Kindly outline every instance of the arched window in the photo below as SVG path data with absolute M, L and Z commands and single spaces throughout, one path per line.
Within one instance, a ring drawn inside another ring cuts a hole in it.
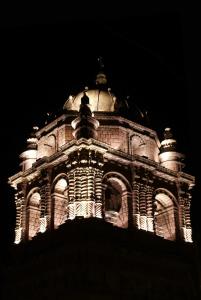
M 35 189 L 29 193 L 28 200 L 27 210 L 28 210 L 28 233 L 28 238 L 31 239 L 39 232 L 40 228 L 40 219 L 41 197 L 37 189 Z
M 127 228 L 128 224 L 128 190 L 125 182 L 124 181 L 124 177 L 120 175 L 119 176 L 110 174 L 110 175 L 106 176 L 104 180 L 105 189 L 104 198 L 104 200 L 105 220 L 119 227 Z
M 57 227 L 65 222 L 67 218 L 67 207 L 68 203 L 67 198 L 67 181 L 65 177 L 60 177 L 56 179 L 54 184 L 53 187 L 53 192 L 52 196 L 54 205 L 54 227 L 57 228 Z
M 173 200 L 173 197 L 170 196 L 172 195 L 162 190 L 161 190 L 156 193 L 155 197 L 154 208 L 154 220 L 155 232 L 157 235 L 169 240 L 175 240 L 176 238 L 176 222 L 175 217 L 177 209 Z

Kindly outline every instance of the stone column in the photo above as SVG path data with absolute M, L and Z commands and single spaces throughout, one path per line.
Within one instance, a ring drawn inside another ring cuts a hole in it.
M 147 231 L 154 232 L 154 228 L 153 213 L 153 193 L 154 189 L 152 185 L 153 183 L 154 182 L 150 180 L 148 181 L 146 197 L 147 198 L 146 205 L 147 221 Z
M 190 211 L 191 201 L 191 197 L 190 193 L 187 193 L 185 201 L 185 229 L 186 227 L 185 232 L 185 241 L 188 242 L 192 242 L 192 231 L 191 222 Z
M 139 201 L 140 215 L 140 229 L 147 230 L 147 218 L 146 209 L 147 211 L 146 202 L 146 185 L 144 183 L 140 183 L 140 197 Z
M 140 198 L 140 185 L 138 181 L 134 181 L 133 184 L 133 214 L 134 227 L 138 227 L 136 228 L 140 229 L 140 208 L 139 204 Z
M 40 189 L 41 202 L 40 209 L 40 225 L 39 232 L 43 232 L 42 233 L 46 231 L 47 224 L 46 215 L 46 183 L 43 183 L 43 184 Z
M 107 188 L 107 185 L 102 183 L 102 217 L 105 218 L 105 192 Z
M 91 150 L 86 148 L 82 148 L 82 149 L 75 151 L 69 155 L 69 158 L 67 162 L 69 184 L 69 202 L 68 206 L 69 212 L 69 218 L 73 219 L 76 217 L 95 217 L 102 218 L 102 181 L 103 171 L 102 173 L 103 160 L 102 155 L 94 150 Z
M 69 198 L 68 207 L 68 219 L 72 219 L 71 220 L 75 218 L 75 204 L 74 206 L 75 200 L 75 190 L 74 192 L 75 180 L 73 170 L 72 170 L 68 172 L 68 177 L 69 185 L 68 194 Z M 71 167 L 71 164 L 68 166 L 66 167 Z
M 103 208 L 104 204 L 103 193 L 104 195 L 102 184 L 103 172 L 102 170 L 98 170 L 96 171 L 95 184 L 95 216 L 98 218 L 102 218 L 103 216 Z
M 16 238 L 18 234 L 18 243 L 28 238 L 27 218 L 26 212 L 27 198 L 26 200 L 27 186 L 27 182 L 22 182 L 18 187 L 19 192 L 17 193 L 16 198 L 16 207 L 18 216 L 16 220 Z M 19 239 L 20 237 L 20 241 Z
M 43 178 L 41 183 L 39 184 L 41 185 L 40 189 L 41 201 L 41 205 L 40 210 L 41 208 L 40 217 L 40 232 L 46 232 L 44 231 L 53 229 L 52 224 L 52 220 L 53 216 L 52 212 L 53 206 L 52 208 L 51 189 L 52 170 L 53 169 L 49 168 L 45 170 L 42 170 L 42 174 Z
M 182 240 L 185 240 L 186 231 L 185 220 L 185 194 L 180 192 L 179 195 L 179 233 Z
M 21 242 L 23 233 L 22 221 L 23 213 L 24 196 L 22 192 L 19 192 L 15 194 L 15 198 L 16 212 L 16 216 L 15 233 L 15 243 L 18 244 Z

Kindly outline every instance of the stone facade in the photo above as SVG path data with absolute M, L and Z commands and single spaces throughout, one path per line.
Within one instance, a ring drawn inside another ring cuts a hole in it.
M 192 242 L 191 222 L 190 217 L 191 191 L 194 184 L 194 177 L 181 171 L 183 164 L 182 160 L 183 156 L 176 151 L 176 142 L 170 134 L 170 129 L 166 129 L 164 140 L 160 143 L 156 131 L 122 117 L 114 110 L 116 98 L 105 91 L 95 100 L 101 108 L 99 111 L 91 111 L 90 100 L 90 95 L 100 95 L 84 91 L 78 98 L 70 98 L 69 103 L 65 104 L 63 114 L 51 121 L 42 128 L 36 128 L 28 142 L 27 150 L 21 154 L 22 162 L 22 171 L 11 177 L 8 182 L 16 189 L 16 243 L 34 238 L 37 234 L 56 229 L 62 224 L 76 218 L 102 218 L 118 227 L 127 228 L 135 228 L 153 233 L 165 239 Z M 73 105 L 73 99 L 81 99 L 80 112 L 76 111 Z M 112 107 L 111 111 L 107 107 Z

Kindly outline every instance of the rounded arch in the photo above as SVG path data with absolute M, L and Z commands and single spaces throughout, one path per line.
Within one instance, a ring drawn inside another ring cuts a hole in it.
M 123 191 L 127 191 L 131 192 L 132 190 L 131 186 L 128 180 L 121 174 L 117 172 L 110 172 L 106 173 L 103 177 L 103 184 L 108 184 L 106 183 L 110 180 L 115 180 L 122 189 Z
M 27 214 L 26 224 L 28 239 L 32 239 L 33 237 L 37 235 L 37 234 L 40 230 L 40 226 L 41 208 L 41 199 L 40 190 L 38 187 L 34 187 L 36 188 L 31 189 L 27 196 L 27 205 L 26 210 L 27 208 L 26 216 Z
M 173 194 L 167 190 L 163 188 L 158 188 L 154 193 L 154 226 L 156 235 L 160 236 L 166 239 L 173 240 L 177 239 L 176 238 L 176 229 L 178 221 L 178 204 Z
M 48 155 L 49 156 L 55 153 L 57 149 L 55 148 L 57 148 L 56 145 L 56 138 L 55 134 L 50 134 L 46 139 L 46 140 L 44 144 L 44 145 L 46 149 L 46 151 Z
M 40 191 L 39 187 L 34 187 L 36 188 L 32 188 L 29 192 L 26 198 L 27 198 L 27 203 L 26 203 L 27 205 L 25 206 L 29 206 L 29 205 L 33 206 L 38 207 L 40 206 L 41 198 Z
M 62 192 L 66 191 L 67 187 L 67 183 L 66 179 L 62 178 L 60 178 L 56 183 L 54 187 L 55 191 L 60 193 L 64 193 Z
M 61 190 L 65 188 L 66 189 L 67 189 L 68 183 L 68 179 L 66 174 L 64 173 L 60 173 L 57 175 L 56 176 L 53 181 L 51 187 L 52 192 L 54 192 L 56 186 L 56 184 L 58 188 L 60 184 L 60 187 Z M 60 183 L 59 182 L 60 180 Z
M 176 197 L 168 190 L 164 188 L 157 188 L 154 192 L 154 198 L 158 197 L 157 196 L 157 195 L 162 194 L 166 195 L 166 196 L 170 198 L 168 199 L 171 199 L 174 205 L 178 208 L 178 203 Z
M 131 135 L 130 137 L 131 149 L 131 153 L 132 155 L 136 154 L 139 155 L 143 155 L 144 153 L 144 149 L 146 144 L 143 138 L 139 135 L 135 133 L 136 134 Z
M 135 140 L 138 141 L 138 145 L 140 146 L 145 145 L 145 142 L 143 138 L 138 134 L 135 133 L 131 135 L 130 138 L 131 140 Z
M 52 193 L 53 209 L 53 213 L 54 227 L 56 228 L 65 222 L 67 218 L 68 196 L 68 184 L 67 175 L 64 173 L 59 173 L 54 179 L 52 185 Z
M 131 190 L 131 188 L 130 184 L 126 178 L 121 174 L 114 172 L 110 172 L 105 174 L 103 178 L 104 192 L 104 202 L 105 220 L 119 227 L 127 227 L 128 225 L 128 195 Z

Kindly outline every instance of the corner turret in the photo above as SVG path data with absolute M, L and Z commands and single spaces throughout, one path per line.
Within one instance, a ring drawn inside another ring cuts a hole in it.
M 30 138 L 27 139 L 27 150 L 21 153 L 20 158 L 23 161 L 19 164 L 22 166 L 22 171 L 26 171 L 27 169 L 31 168 L 34 162 L 36 162 L 37 156 L 37 147 L 38 149 L 37 143 L 38 141 L 36 136 L 36 132 L 39 128 L 36 126 L 34 126 L 33 129 L 32 134 L 31 132 Z
M 162 142 L 161 143 L 160 152 L 159 156 L 160 162 L 161 165 L 174 171 L 181 171 L 184 166 L 183 159 L 184 159 L 184 155 L 181 153 L 177 152 L 177 143 L 175 139 L 174 140 L 173 135 L 171 131 L 171 128 L 165 128 L 164 134 L 164 138 Z

